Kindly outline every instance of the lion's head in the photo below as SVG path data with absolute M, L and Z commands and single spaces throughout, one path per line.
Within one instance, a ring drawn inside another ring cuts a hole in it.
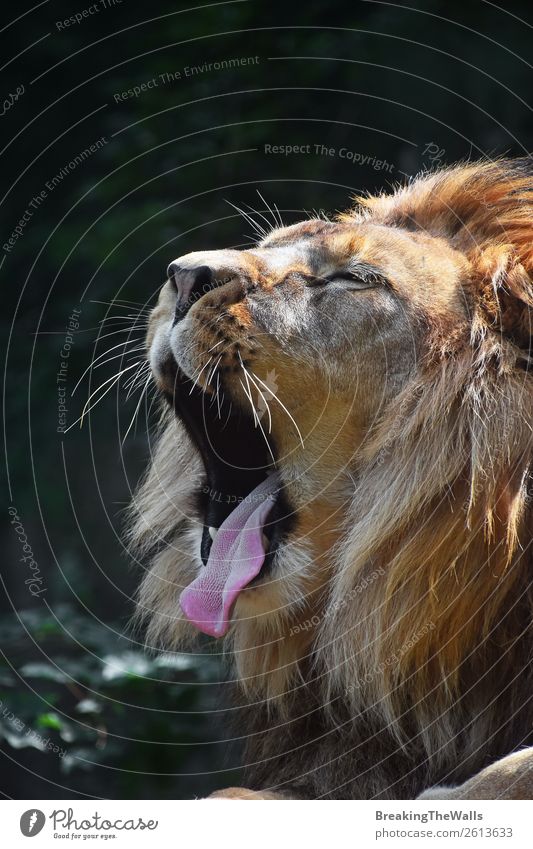
M 233 639 L 238 671 L 245 686 L 281 698 L 305 675 L 318 684 L 324 704 L 340 697 L 355 711 L 370 701 L 400 737 L 403 715 L 413 708 L 426 748 L 445 744 L 451 728 L 448 712 L 467 687 L 473 688 L 472 704 L 483 707 L 494 675 L 510 677 L 501 662 L 517 649 L 531 615 L 526 575 L 532 531 L 528 487 L 533 444 L 533 381 L 530 374 L 533 253 L 533 181 L 525 164 L 499 161 L 467 164 L 421 177 L 390 194 L 356 199 L 354 209 L 332 220 L 315 219 L 274 229 L 252 249 L 196 251 L 174 260 L 151 318 L 147 344 L 153 375 L 166 404 L 162 436 L 150 470 L 136 500 L 135 542 L 151 558 L 140 592 L 140 611 L 149 621 L 149 641 L 174 646 L 199 631 Z M 431 716 L 445 717 L 432 729 Z

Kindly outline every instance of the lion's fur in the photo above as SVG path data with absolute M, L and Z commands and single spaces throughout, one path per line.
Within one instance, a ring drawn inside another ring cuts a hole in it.
M 404 768 L 425 762 L 427 771 L 412 784 L 415 790 L 437 780 L 464 780 L 494 757 L 514 750 L 532 730 L 530 650 L 533 603 L 530 587 L 532 556 L 533 381 L 530 374 L 533 256 L 533 178 L 525 165 L 499 161 L 464 165 L 421 177 L 392 194 L 363 198 L 341 219 L 431 235 L 464 255 L 469 271 L 462 288 L 469 320 L 421 312 L 418 319 L 425 328 L 423 360 L 417 375 L 389 405 L 369 435 L 354 464 L 349 508 L 337 520 L 338 533 L 332 548 L 335 571 L 331 582 L 312 581 L 310 552 L 299 552 L 299 569 L 309 569 L 309 591 L 305 604 L 289 607 L 290 613 L 240 623 L 229 637 L 238 674 L 248 695 L 267 701 L 271 713 L 283 718 L 305 713 L 307 693 L 314 692 L 311 710 L 320 712 L 320 734 L 333 734 L 336 723 L 347 723 L 352 740 L 371 730 L 386 736 Z M 182 535 L 194 535 L 185 517 L 191 510 L 191 477 L 201 475 L 180 425 L 167 416 L 153 464 L 133 506 L 137 516 L 131 538 L 141 556 L 154 552 L 140 590 L 139 611 L 148 620 L 148 643 L 176 647 L 186 644 L 194 634 L 190 624 L 181 618 L 176 597 L 196 573 Z M 316 626 L 300 631 L 298 621 L 319 613 Z M 265 743 L 252 751 L 262 756 L 274 751 Z M 291 601 L 291 583 L 286 580 L 287 603 Z M 357 717 L 365 716 L 364 723 L 357 732 Z

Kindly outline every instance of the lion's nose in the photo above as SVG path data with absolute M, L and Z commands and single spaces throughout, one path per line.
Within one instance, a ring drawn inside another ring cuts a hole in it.
M 214 282 L 214 273 L 212 268 L 207 265 L 201 265 L 191 268 L 183 267 L 177 259 L 169 264 L 167 271 L 168 277 L 175 285 L 177 294 L 176 309 L 176 317 L 183 316 L 192 305 L 197 300 L 213 288 Z

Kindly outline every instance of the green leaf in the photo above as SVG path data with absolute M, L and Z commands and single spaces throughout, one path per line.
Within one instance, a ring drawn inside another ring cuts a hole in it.
M 37 718 L 37 723 L 40 727 L 51 728 L 60 731 L 62 728 L 62 721 L 58 714 L 50 712 L 48 713 L 40 714 Z

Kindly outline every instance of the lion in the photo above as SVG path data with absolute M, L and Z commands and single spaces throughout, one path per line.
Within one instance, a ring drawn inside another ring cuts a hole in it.
M 138 617 L 145 623 L 147 644 L 171 650 L 189 647 L 202 632 L 219 641 L 232 659 L 240 699 L 235 708 L 240 736 L 246 737 L 245 786 L 217 792 L 215 798 L 265 799 L 533 798 L 532 590 L 533 382 L 530 372 L 533 304 L 533 179 L 529 161 L 486 160 L 425 173 L 388 193 L 357 198 L 347 213 L 284 225 L 280 220 L 250 248 L 195 251 L 173 261 L 149 322 L 146 353 L 162 400 L 161 433 L 151 466 L 133 502 L 131 544 L 146 566 L 138 596 Z

